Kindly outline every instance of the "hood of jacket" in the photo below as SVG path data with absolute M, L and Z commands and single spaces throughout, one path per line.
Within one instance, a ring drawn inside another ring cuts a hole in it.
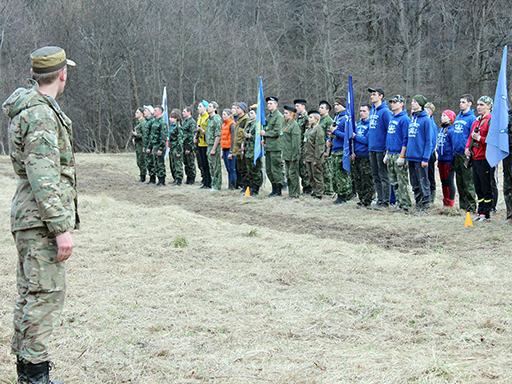
M 22 111 L 33 106 L 43 104 L 48 104 L 48 102 L 44 96 L 44 95 L 39 92 L 37 82 L 29 78 L 29 87 L 25 88 L 21 87 L 15 90 L 5 101 L 2 106 L 2 109 L 5 115 L 12 119 Z

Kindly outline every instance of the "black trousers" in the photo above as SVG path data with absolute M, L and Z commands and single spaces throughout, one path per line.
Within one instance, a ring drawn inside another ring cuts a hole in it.
M 473 170 L 473 179 L 474 183 L 478 201 L 478 214 L 485 215 L 488 219 L 490 216 L 490 212 L 492 205 L 493 195 L 491 178 L 492 180 L 493 174 L 492 170 L 486 159 L 481 160 L 474 160 L 472 168 Z
M 197 157 L 199 167 L 201 171 L 202 177 L 202 184 L 210 188 L 212 183 L 208 160 L 207 151 L 207 147 L 204 147 L 198 146 Z

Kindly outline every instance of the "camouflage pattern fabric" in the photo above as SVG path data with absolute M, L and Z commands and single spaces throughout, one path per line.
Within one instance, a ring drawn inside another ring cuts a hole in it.
M 247 185 L 250 187 L 261 187 L 262 183 L 262 175 L 261 171 L 262 167 L 262 158 L 258 158 L 255 166 L 254 162 L 255 134 L 256 125 L 254 121 L 251 121 L 246 127 L 245 132 L 251 134 L 251 137 L 245 141 L 246 148 L 245 149 L 245 155 L 243 159 L 246 166 L 246 175 Z
M 409 192 L 409 179 L 407 163 L 406 161 L 404 165 L 400 166 L 396 163 L 399 158 L 399 154 L 388 154 L 388 158 L 387 165 L 390 184 L 394 189 L 395 196 L 399 207 L 407 210 L 411 209 L 412 204 Z
M 456 174 L 456 179 L 457 189 L 459 196 L 459 208 L 464 210 L 468 212 L 476 212 L 477 207 L 476 202 L 476 194 L 474 185 L 473 181 L 472 168 L 467 169 L 463 164 L 467 156 L 459 154 L 454 154 L 453 162 L 453 166 Z
M 184 136 L 183 143 L 183 163 L 187 180 L 187 181 L 191 182 L 195 181 L 196 176 L 195 153 L 195 146 L 193 142 L 194 137 L 197 131 L 196 126 L 196 121 L 192 118 L 187 118 L 183 123 L 183 132 Z M 190 151 L 187 156 L 186 151 Z
M 371 166 L 369 157 L 363 158 L 356 157 L 351 166 L 352 176 L 354 180 L 356 191 L 358 195 L 360 201 L 364 206 L 369 207 L 371 204 L 375 196 L 375 191 L 373 179 L 371 175 Z
M 59 318 L 64 306 L 66 283 L 65 262 L 57 262 L 57 245 L 55 237 L 45 228 L 35 228 L 13 232 L 18 252 L 17 287 L 19 296 L 15 302 L 14 311 L 14 333 L 11 343 L 11 349 L 12 353 L 33 364 L 49 361 L 49 355 L 47 351 L 49 338 L 54 328 L 59 322 Z
M 333 189 L 334 193 L 338 194 L 342 199 L 348 200 L 352 194 L 352 179 L 350 173 L 343 169 L 343 151 L 333 152 L 330 159 L 332 172 Z
M 136 163 L 139 169 L 140 175 L 145 177 L 147 172 L 146 160 L 146 156 L 143 150 L 143 147 L 142 140 L 135 142 Z
M 221 153 L 220 144 L 217 148 L 213 156 L 210 154 L 213 148 L 212 144 L 207 146 L 207 153 L 209 161 L 209 166 L 212 182 L 212 187 L 218 190 L 220 190 L 222 186 L 222 178 L 221 157 Z
M 304 163 L 304 135 L 308 125 L 308 117 L 307 112 L 303 114 L 297 115 L 296 121 L 299 126 L 301 130 L 301 156 L 299 164 L 299 169 L 302 186 L 303 190 L 309 188 L 310 186 L 309 178 L 308 174 L 307 167 Z
M 184 135 L 183 130 L 180 124 L 176 123 L 177 124 L 172 125 L 169 131 L 168 137 L 169 153 L 169 158 L 171 173 L 174 179 L 181 181 L 183 178 L 183 147 Z
M 150 140 L 150 145 L 153 152 L 154 170 L 154 174 L 159 178 L 166 178 L 166 172 L 165 161 L 164 157 L 166 149 L 167 130 L 167 126 L 162 116 L 158 119 L 154 119 L 151 129 Z M 158 151 L 162 151 L 161 155 L 157 155 Z
M 331 163 L 326 156 L 326 161 L 324 161 L 323 172 L 324 190 L 324 194 L 330 196 L 334 194 L 333 188 L 333 184 L 332 180 L 333 176 L 333 172 Z M 332 125 L 334 121 L 328 114 L 320 119 L 319 125 L 323 128 L 324 132 L 326 138 L 328 138 L 328 132 Z M 325 151 L 327 154 L 327 147 L 325 147 Z

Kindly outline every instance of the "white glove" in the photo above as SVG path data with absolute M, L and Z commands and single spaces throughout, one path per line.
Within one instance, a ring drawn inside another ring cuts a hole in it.
M 388 160 L 388 154 L 386 154 L 383 159 L 383 163 L 386 164 L 387 164 Z
M 402 166 L 405 165 L 405 158 L 403 157 L 399 157 L 396 162 L 396 163 L 398 166 Z

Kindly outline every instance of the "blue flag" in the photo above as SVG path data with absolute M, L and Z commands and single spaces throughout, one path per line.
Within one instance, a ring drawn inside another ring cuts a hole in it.
M 259 91 L 257 105 L 256 129 L 254 156 L 254 165 L 256 165 L 257 159 L 264 156 L 264 149 L 261 144 L 261 131 L 266 123 L 265 118 L 265 101 L 263 93 L 262 79 L 260 75 L 259 82 Z
M 162 105 L 163 113 L 162 115 L 166 124 L 166 127 L 169 127 L 169 118 L 167 102 L 167 97 L 166 86 L 164 86 L 162 100 Z M 166 160 L 168 156 L 170 150 L 168 144 L 168 139 L 167 137 L 166 144 L 166 151 L 164 156 L 164 160 Z M 169 132 L 168 135 L 169 137 Z
M 351 161 L 350 157 L 351 155 L 351 145 L 353 134 L 355 131 L 355 119 L 354 100 L 352 80 L 352 76 L 349 74 L 349 84 L 347 94 L 347 120 L 345 124 L 344 140 L 343 155 L 343 167 L 346 171 L 350 173 L 350 169 Z
M 508 126 L 508 104 L 507 81 L 506 66 L 507 68 L 507 45 L 504 48 L 500 71 L 495 95 L 491 121 L 487 137 L 486 138 L 487 147 L 486 152 L 486 158 L 490 166 L 494 167 L 501 161 L 509 155 Z

